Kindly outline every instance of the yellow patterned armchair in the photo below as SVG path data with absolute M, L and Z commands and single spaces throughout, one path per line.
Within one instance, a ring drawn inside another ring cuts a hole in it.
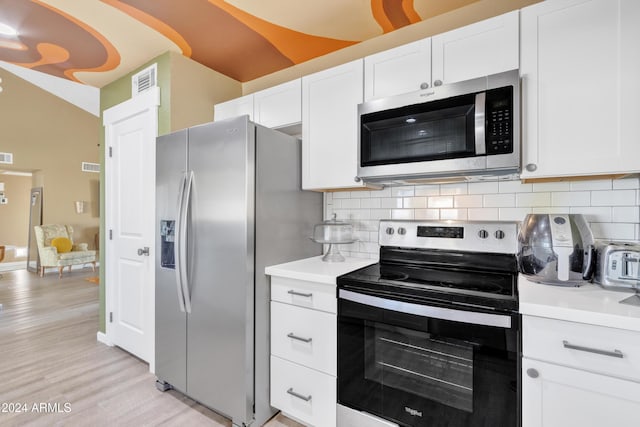
M 57 267 L 59 272 L 59 277 L 62 277 L 64 267 L 68 266 L 70 272 L 73 265 L 92 264 L 93 271 L 95 271 L 96 257 L 96 250 L 88 250 L 88 243 L 82 243 L 74 244 L 72 236 L 73 234 L 73 229 L 70 225 L 51 224 L 34 227 L 41 267 L 39 273 L 42 278 L 46 267 Z

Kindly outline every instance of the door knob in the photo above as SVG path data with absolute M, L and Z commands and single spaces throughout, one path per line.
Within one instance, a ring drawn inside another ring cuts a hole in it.
M 441 86 L 443 84 L 442 80 L 438 80 L 440 79 L 436 80 L 433 82 L 434 86 Z
M 149 247 L 145 247 L 143 248 L 139 248 L 137 251 L 138 255 L 141 256 L 148 256 L 150 255 L 150 251 Z
M 537 169 L 537 165 L 533 163 L 530 163 L 525 166 L 525 167 L 527 171 L 532 172 L 536 171 Z
M 529 377 L 534 378 L 538 378 L 539 374 L 539 373 L 536 369 L 532 368 L 528 368 L 526 372 Z

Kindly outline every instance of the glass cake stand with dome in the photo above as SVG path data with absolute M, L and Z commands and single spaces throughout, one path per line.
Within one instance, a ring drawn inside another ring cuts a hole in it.
M 358 241 L 354 236 L 352 224 L 337 219 L 337 216 L 334 212 L 332 219 L 323 222 L 315 225 L 312 240 L 318 243 L 329 245 L 328 249 L 322 259 L 325 262 L 342 262 L 346 260 L 339 250 L 338 245 L 345 244 L 350 244 Z

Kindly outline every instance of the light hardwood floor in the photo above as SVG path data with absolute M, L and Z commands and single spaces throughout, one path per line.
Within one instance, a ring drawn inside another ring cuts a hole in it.
M 26 271 L 3 272 L 0 281 L 0 304 L 4 305 L 0 313 L 0 426 L 7 426 L 232 426 L 230 421 L 176 392 L 170 391 L 163 393 L 156 390 L 154 375 L 149 373 L 147 364 L 115 347 L 109 347 L 96 341 L 98 322 L 98 285 L 85 280 L 95 274 L 88 270 L 76 270 L 60 279 L 53 272 L 42 278 Z M 265 425 L 269 427 L 297 427 L 301 425 L 279 414 Z

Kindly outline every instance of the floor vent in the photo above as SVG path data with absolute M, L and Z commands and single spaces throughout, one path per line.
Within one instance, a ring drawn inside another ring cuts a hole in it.
M 132 96 L 136 96 L 153 87 L 157 86 L 157 64 L 154 64 L 149 67 L 143 70 L 132 76 Z
M 13 154 L 11 153 L 6 153 L 0 152 L 0 164 L 13 164 Z
M 100 171 L 100 164 L 96 163 L 82 162 L 82 171 L 85 172 L 99 173 Z

